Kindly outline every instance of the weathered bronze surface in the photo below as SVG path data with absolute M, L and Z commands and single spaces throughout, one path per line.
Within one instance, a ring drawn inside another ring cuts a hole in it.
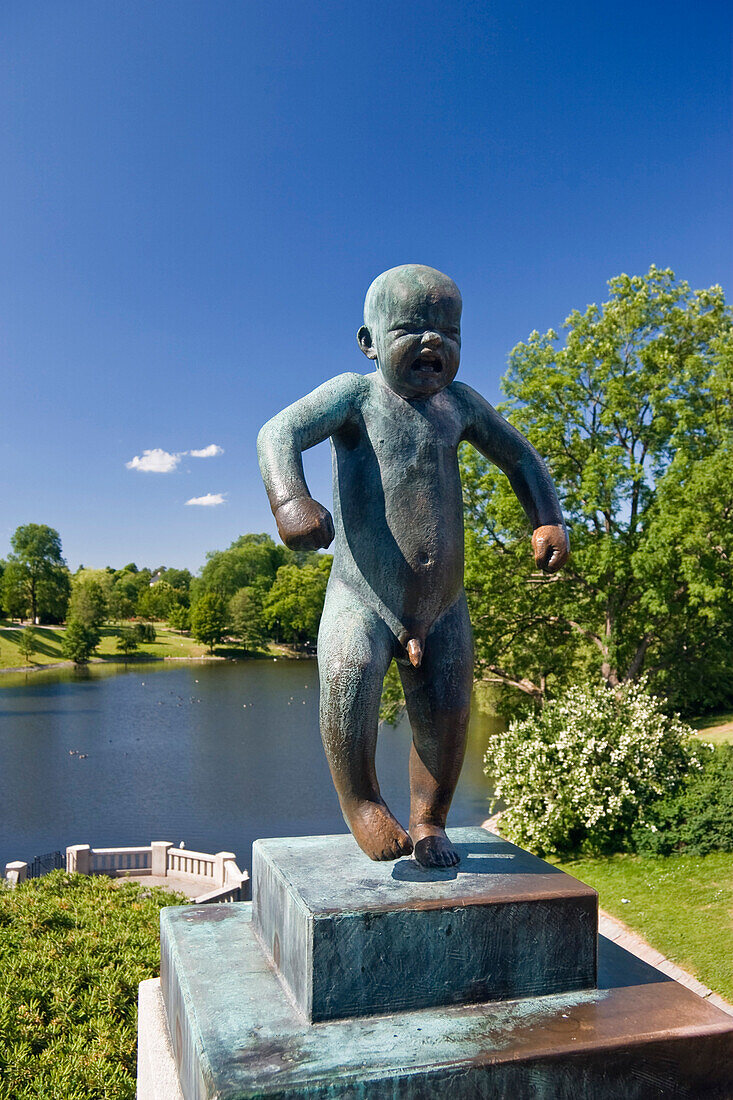
M 175 1059 L 185 1100 L 385 1100 L 522 1100 L 529 1097 L 557 1100 L 733 1100 L 733 1019 L 604 938 L 599 938 L 599 988 L 509 1001 L 437 1007 L 309 1024 L 298 1012 L 253 935 L 250 903 L 227 904 L 224 921 L 198 920 L 196 907 L 170 907 L 161 911 L 161 980 Z M 357 960 L 346 957 L 343 968 L 357 967 Z
M 446 819 L 463 761 L 473 675 L 472 635 L 463 587 L 463 517 L 457 447 L 465 439 L 505 472 L 533 528 L 532 545 L 538 567 L 554 573 L 568 557 L 567 535 L 557 495 L 543 462 L 533 447 L 470 387 L 454 381 L 460 361 L 461 296 L 453 281 L 433 268 L 407 264 L 379 275 L 367 292 L 358 346 L 378 369 L 366 376 L 349 372 L 332 379 L 267 422 L 257 439 L 260 465 L 281 538 L 292 549 L 325 549 L 335 537 L 334 562 L 317 642 L 321 684 L 321 734 L 344 817 L 359 846 L 374 860 L 393 860 L 414 850 L 416 859 L 426 867 L 453 867 L 460 857 L 445 835 Z M 378 711 L 383 680 L 392 658 L 398 661 L 413 737 L 410 765 L 411 807 L 408 834 L 381 799 L 375 768 Z M 334 517 L 311 497 L 304 478 L 301 453 L 329 437 L 333 450 Z
M 457 869 L 423 869 L 410 860 L 372 864 L 364 859 L 351 835 L 257 840 L 253 847 L 252 882 L 252 917 L 254 930 L 300 1012 L 311 1022 L 448 1005 L 495 1001 L 582 990 L 596 986 L 597 894 L 593 889 L 512 844 L 477 827 L 449 830 L 449 839 L 462 858 Z

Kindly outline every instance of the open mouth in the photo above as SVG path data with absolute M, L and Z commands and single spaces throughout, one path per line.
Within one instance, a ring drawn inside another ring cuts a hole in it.
M 422 352 L 418 358 L 413 362 L 413 370 L 417 371 L 424 374 L 437 374 L 441 373 L 443 366 L 441 358 L 436 352 L 426 350 Z

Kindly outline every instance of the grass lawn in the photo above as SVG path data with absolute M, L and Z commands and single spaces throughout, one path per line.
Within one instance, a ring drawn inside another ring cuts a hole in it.
M 36 649 L 31 660 L 35 664 L 47 664 L 62 661 L 61 646 L 62 631 L 49 627 L 35 627 Z M 19 651 L 18 642 L 22 628 L 12 623 L 12 629 L 0 629 L 0 668 L 9 668 L 24 667 L 28 664 Z
M 0 887 L 0 1100 L 134 1100 L 136 1088 L 137 983 L 159 973 L 159 911 L 163 906 L 187 902 L 184 897 L 131 882 L 117 886 L 102 876 L 71 875 L 58 871 L 11 889 Z
M 200 658 L 209 655 L 208 647 L 185 635 L 171 631 L 163 624 L 155 624 L 157 638 L 154 643 L 143 643 L 127 660 L 140 661 L 163 658 Z M 46 665 L 64 661 L 61 646 L 64 630 L 58 627 L 34 627 L 35 649 L 31 659 L 31 665 Z M 0 621 L 0 640 L 0 669 L 22 668 L 27 667 L 27 663 L 21 654 L 18 645 L 21 629 L 18 625 Z M 102 637 L 96 656 L 108 661 L 124 661 L 124 656 L 117 648 L 118 630 L 112 626 L 105 626 L 102 631 Z M 214 654 L 219 657 L 240 658 L 251 656 L 240 646 L 233 644 L 222 644 L 215 647 Z M 267 652 L 272 656 L 293 656 L 292 649 L 272 643 Z
M 727 712 L 715 715 L 692 719 L 690 723 L 695 729 L 702 740 L 717 744 L 725 742 L 733 742 L 733 713 Z
M 601 907 L 641 935 L 655 948 L 729 1001 L 733 1001 L 733 853 L 715 853 L 706 856 L 676 855 L 665 857 L 623 855 L 600 859 L 582 859 L 558 864 L 568 873 L 594 887 L 599 893 Z

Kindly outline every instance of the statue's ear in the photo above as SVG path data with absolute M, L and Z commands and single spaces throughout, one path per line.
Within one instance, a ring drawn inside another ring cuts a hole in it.
M 359 346 L 364 355 L 371 360 L 375 360 L 377 356 L 376 348 L 374 347 L 371 334 L 369 330 L 366 326 L 362 326 L 358 331 L 357 338 Z

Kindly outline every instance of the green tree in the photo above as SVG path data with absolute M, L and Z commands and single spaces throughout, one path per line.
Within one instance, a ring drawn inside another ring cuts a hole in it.
M 139 644 L 155 642 L 157 636 L 155 628 L 152 623 L 146 623 L 138 622 L 131 628 L 135 638 Z
M 68 619 L 74 619 L 98 631 L 107 617 L 109 602 L 113 584 L 111 575 L 103 570 L 80 569 L 72 579 L 71 592 L 68 607 Z
M 194 638 L 208 645 L 210 653 L 213 653 L 214 645 L 222 640 L 226 633 L 227 627 L 227 620 L 226 605 L 221 596 L 214 592 L 208 592 L 203 594 L 191 609 L 191 631 Z
M 180 595 L 185 595 L 187 604 L 187 599 L 191 583 L 193 579 L 192 575 L 188 569 L 167 568 L 163 571 L 162 580 Z
M 282 640 L 298 643 L 313 642 L 317 637 L 332 560 L 331 555 L 321 555 L 318 564 L 299 567 L 295 565 L 281 566 L 278 570 L 275 582 L 265 598 L 263 608 L 265 621 L 270 629 Z
M 12 553 L 7 558 L 8 563 L 3 580 L 4 602 L 9 598 L 15 609 L 24 603 L 24 609 L 20 614 L 29 614 L 34 623 L 42 618 L 60 622 L 65 616 L 70 584 L 68 570 L 61 552 L 61 540 L 57 531 L 46 525 L 28 524 L 17 528 L 11 538 Z
M 248 534 L 240 537 L 225 550 L 208 553 L 206 562 L 192 586 L 192 599 L 196 599 L 205 592 L 215 592 L 225 600 L 229 600 L 239 589 L 250 586 L 259 581 L 269 588 L 274 581 L 278 568 L 284 564 L 297 562 L 299 558 L 285 547 L 276 545 L 270 536 L 263 534 Z
M 137 603 L 140 593 L 148 588 L 150 576 L 149 571 L 139 571 L 136 564 L 132 563 L 121 570 L 115 572 L 113 576 L 113 584 L 109 599 L 109 616 L 117 621 L 130 618 L 134 616 Z
M 127 627 L 123 627 L 119 632 L 117 637 L 116 648 L 120 651 L 127 657 L 138 648 L 138 641 L 134 629 Z
M 76 619 L 69 619 L 62 641 L 62 653 L 65 658 L 71 660 L 77 665 L 86 664 L 99 643 L 100 636 L 97 630 Z
M 171 629 L 184 632 L 190 630 L 191 622 L 191 616 L 190 609 L 182 604 L 177 604 L 172 607 L 168 617 L 168 624 Z
M 229 600 L 228 605 L 229 625 L 234 636 L 241 639 L 246 649 L 259 649 L 266 643 L 268 635 L 266 622 L 263 613 L 263 592 L 255 586 L 248 586 L 238 590 Z
M 180 594 L 164 580 L 159 580 L 143 589 L 139 594 L 136 606 L 136 613 L 141 617 L 159 621 L 167 620 L 172 607 L 180 603 Z
M 505 477 L 472 450 L 461 457 L 466 509 L 466 586 L 474 624 L 478 672 L 538 703 L 586 672 L 599 671 L 611 687 L 639 677 L 646 668 L 656 685 L 674 680 L 693 652 L 699 673 L 715 646 L 707 644 L 713 621 L 720 636 L 732 628 L 730 567 L 720 565 L 731 539 L 730 472 L 724 485 L 714 481 L 729 470 L 731 319 L 720 287 L 693 291 L 670 272 L 652 267 L 645 277 L 620 276 L 610 281 L 610 301 L 569 315 L 563 346 L 555 332 L 535 333 L 513 350 L 503 385 L 509 401 L 502 411 L 532 442 L 545 459 L 556 484 L 570 528 L 571 559 L 562 572 L 549 578 L 532 572 L 527 525 Z M 706 546 L 708 586 L 703 593 L 700 564 Z M 680 509 L 683 498 L 691 502 L 682 519 Z M 717 645 L 716 659 L 730 667 Z
M 10 618 L 24 619 L 28 616 L 30 608 L 25 570 L 19 562 L 8 559 L 3 573 L 2 584 L 2 604 L 5 611 Z
M 32 627 L 28 627 L 21 631 L 18 640 L 18 649 L 26 663 L 30 663 L 32 656 L 35 651 L 35 634 Z

